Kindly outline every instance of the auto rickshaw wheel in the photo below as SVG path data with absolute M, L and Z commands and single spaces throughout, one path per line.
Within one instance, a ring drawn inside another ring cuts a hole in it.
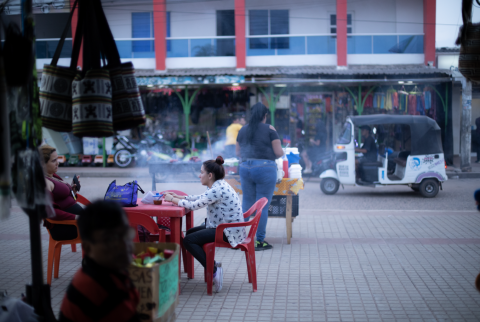
M 419 192 L 426 198 L 431 198 L 435 197 L 438 193 L 439 189 L 439 185 L 437 180 L 433 179 L 424 179 L 421 183 L 419 187 Z
M 323 193 L 328 195 L 332 195 L 334 194 L 338 191 L 339 187 L 339 181 L 333 178 L 323 178 L 320 183 L 320 187 Z

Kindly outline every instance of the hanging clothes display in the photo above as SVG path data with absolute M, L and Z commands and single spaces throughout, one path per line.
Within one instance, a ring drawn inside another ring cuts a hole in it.
M 388 90 L 386 94 L 385 107 L 386 110 L 391 110 L 393 109 L 392 96 L 392 91 L 390 90 Z
M 365 101 L 364 108 L 373 108 L 373 95 L 371 93 L 366 97 Z
M 373 99 L 373 107 L 375 108 L 379 108 L 380 104 L 379 103 L 379 94 L 377 93 L 375 93 Z
M 327 97 L 325 98 L 325 102 L 326 112 L 328 113 L 332 112 L 331 97 Z
M 380 98 L 381 96 L 380 109 L 384 109 L 385 107 L 385 97 L 384 93 L 381 93 Z
M 423 100 L 423 96 L 421 95 L 416 95 L 416 114 L 414 115 L 425 115 L 424 104 Z
M 392 102 L 393 108 L 394 108 L 398 109 L 399 107 L 399 96 L 397 92 L 396 91 L 392 93 Z
M 408 100 L 408 107 L 407 111 L 408 115 L 415 115 L 416 109 L 416 95 L 409 95 Z
M 427 90 L 427 91 L 424 92 L 425 104 L 425 110 L 429 110 L 431 107 L 431 103 L 432 99 L 431 96 L 431 92 Z

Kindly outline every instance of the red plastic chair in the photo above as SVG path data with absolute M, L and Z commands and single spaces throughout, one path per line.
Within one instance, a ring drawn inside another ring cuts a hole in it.
M 63 221 L 48 219 L 44 219 L 52 224 L 59 225 L 72 225 L 76 226 L 77 230 L 77 238 L 70 240 L 57 241 L 53 239 L 48 228 L 47 230 L 50 236 L 49 240 L 49 244 L 47 264 L 47 284 L 51 285 L 52 274 L 53 266 L 55 263 L 54 272 L 54 278 L 58 278 L 59 272 L 59 266 L 61 254 L 61 249 L 63 245 L 71 245 L 72 252 L 76 252 L 76 244 L 81 243 L 81 239 L 76 220 L 61 220 Z M 77 194 L 77 203 L 82 203 L 80 204 L 87 205 L 91 203 L 86 198 L 79 194 Z M 82 255 L 83 258 L 83 252 Z
M 87 199 L 81 195 L 77 193 L 76 198 L 77 203 L 79 203 L 85 206 L 86 206 L 92 203 Z M 77 251 L 76 246 L 76 244 L 71 244 L 72 253 Z
M 207 283 L 207 294 L 212 295 L 213 276 L 215 252 L 215 247 L 233 248 L 230 243 L 223 241 L 223 233 L 225 228 L 242 227 L 246 227 L 251 226 L 250 232 L 245 240 L 235 248 L 238 248 L 245 252 L 249 282 L 252 283 L 253 292 L 257 292 L 257 280 L 256 269 L 254 237 L 256 233 L 262 210 L 268 202 L 268 199 L 264 197 L 259 200 L 244 214 L 244 218 L 248 218 L 256 211 L 255 217 L 247 222 L 233 223 L 227 223 L 218 225 L 216 229 L 215 242 L 204 244 L 203 248 L 206 254 L 207 260 L 207 266 L 205 272 L 205 279 Z
M 184 272 L 187 272 L 187 260 L 186 251 L 183 245 L 183 243 L 184 235 L 182 231 L 182 234 L 180 238 L 180 242 L 183 261 L 184 267 Z M 170 218 L 166 217 L 162 218 L 158 217 L 156 222 L 170 228 Z M 171 192 L 181 196 L 185 196 L 189 195 L 181 191 L 175 190 L 166 190 L 159 193 L 162 194 L 166 194 L 167 192 Z M 169 243 L 170 241 L 170 233 L 168 230 L 166 233 L 166 239 Z M 193 209 L 192 212 L 192 217 L 193 215 Z
M 144 227 L 151 235 L 152 237 L 156 237 L 159 242 L 165 242 L 165 230 L 159 228 L 153 219 L 149 216 L 140 212 L 128 211 L 127 213 L 129 224 L 132 228 L 134 228 L 136 233 L 134 238 L 134 242 L 140 242 L 138 234 L 138 230 L 137 227 L 140 226 Z

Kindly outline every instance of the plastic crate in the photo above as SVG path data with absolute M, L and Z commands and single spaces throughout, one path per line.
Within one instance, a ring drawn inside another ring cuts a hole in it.
M 286 217 L 286 210 L 287 196 L 278 195 L 274 195 L 269 206 L 268 212 L 268 216 L 271 217 Z M 292 217 L 294 217 L 298 216 L 299 212 L 299 196 L 297 195 L 293 195 L 292 198 Z

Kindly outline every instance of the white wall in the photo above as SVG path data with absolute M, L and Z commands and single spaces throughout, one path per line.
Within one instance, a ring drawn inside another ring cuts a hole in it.
M 424 33 L 423 18 L 423 0 L 396 0 L 396 33 Z
M 167 69 L 198 68 L 236 68 L 236 57 L 193 57 L 185 58 L 166 58 L 166 65 Z
M 288 55 L 266 56 L 246 56 L 246 65 L 249 67 L 260 67 L 289 66 L 335 66 L 337 63 L 337 59 L 336 55 Z

